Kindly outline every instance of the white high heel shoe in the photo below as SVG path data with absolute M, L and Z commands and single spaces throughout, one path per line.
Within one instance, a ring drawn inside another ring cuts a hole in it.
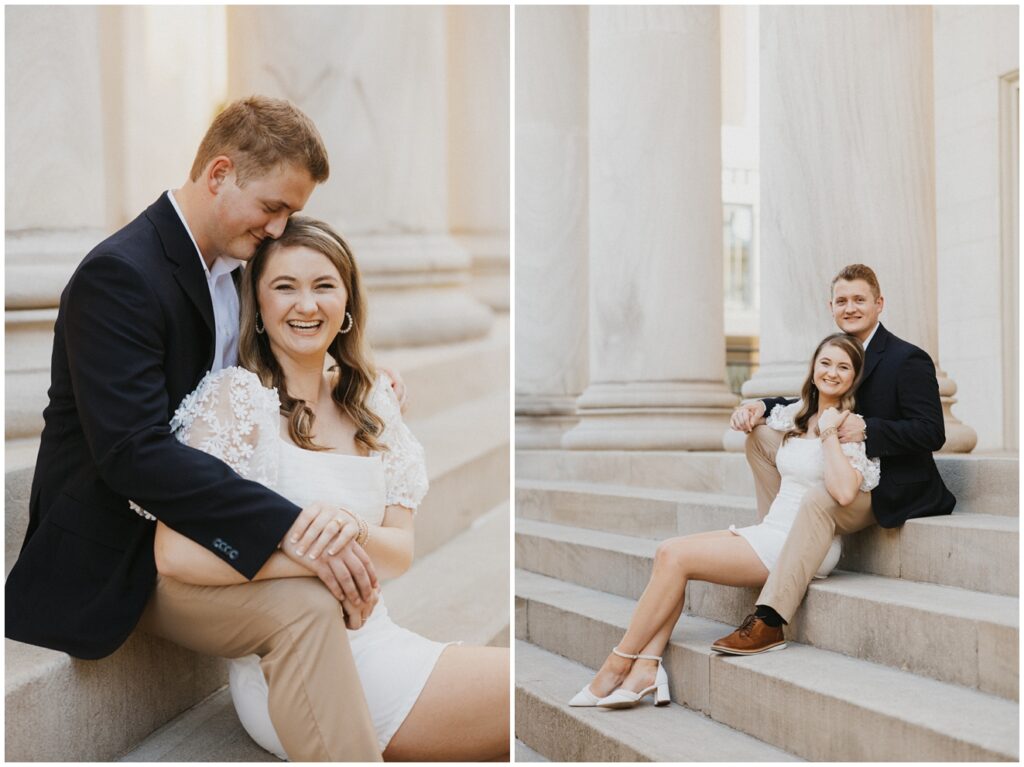
M 591 691 L 589 683 L 569 701 L 568 705 L 575 707 L 596 707 L 602 699 Z M 627 659 L 635 660 L 640 656 L 633 654 L 627 654 L 619 651 L 617 647 L 611 649 L 614 654 Z
M 612 709 L 633 707 L 649 694 L 654 693 L 654 706 L 664 706 L 670 703 L 670 698 L 667 674 L 662 664 L 662 657 L 657 656 L 638 654 L 637 659 L 653 660 L 658 662 L 655 683 L 639 692 L 635 692 L 621 687 L 598 701 L 597 705 L 603 707 Z

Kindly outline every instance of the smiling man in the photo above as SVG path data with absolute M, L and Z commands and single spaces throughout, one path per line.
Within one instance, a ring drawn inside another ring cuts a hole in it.
M 168 426 L 179 403 L 208 372 L 236 364 L 240 306 L 233 279 L 263 239 L 280 237 L 290 215 L 303 208 L 316 186 L 330 175 L 326 150 L 313 121 L 287 101 L 256 96 L 230 104 L 216 117 L 200 146 L 186 184 L 165 193 L 133 221 L 94 248 L 79 265 L 62 294 L 55 330 L 49 396 L 30 498 L 30 520 L 23 548 L 6 584 L 6 636 L 89 660 L 110 655 L 137 626 L 201 653 L 231 657 L 259 654 L 270 689 L 271 718 L 292 761 L 379 761 L 377 741 L 351 653 L 340 598 L 358 582 L 368 596 L 376 576 L 357 543 L 312 561 L 282 549 L 318 577 L 276 579 L 219 587 L 192 587 L 157 575 L 154 553 L 154 518 L 211 551 L 251 581 L 296 523 L 302 509 L 261 484 L 241 478 L 219 459 L 180 443 Z
M 756 603 L 756 610 L 740 628 L 712 644 L 714 650 L 730 654 L 754 654 L 784 646 L 783 625 L 792 618 L 804 596 L 807 587 L 828 552 L 835 534 L 851 534 L 876 522 L 884 528 L 898 527 L 908 519 L 952 513 L 956 501 L 941 479 L 932 455 L 945 441 L 943 418 L 934 364 L 926 352 L 888 332 L 878 320 L 885 304 L 874 270 L 860 263 L 844 267 L 832 281 L 830 309 L 839 329 L 857 338 L 865 348 L 865 365 L 856 396 L 857 412 L 847 417 L 839 432 L 841 442 L 864 441 L 868 458 L 881 458 L 881 480 L 871 493 L 860 492 L 850 505 L 840 506 L 824 489 L 807 491 L 775 568 L 771 571 Z M 773 407 L 794 401 L 776 397 L 742 405 L 733 415 L 732 428 L 748 432 L 745 451 L 755 479 L 759 516 L 763 518 L 779 490 L 781 479 L 774 460 L 783 435 L 761 423 Z

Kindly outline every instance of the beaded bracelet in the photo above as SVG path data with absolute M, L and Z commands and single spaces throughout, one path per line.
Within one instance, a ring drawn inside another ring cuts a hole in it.
M 838 431 L 838 427 L 834 426 L 828 428 L 821 432 L 820 438 L 822 442 L 830 436 L 837 435 Z

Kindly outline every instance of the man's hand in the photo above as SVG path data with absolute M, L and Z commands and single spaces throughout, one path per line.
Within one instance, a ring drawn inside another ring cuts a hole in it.
M 402 378 L 397 372 L 389 368 L 384 367 L 380 367 L 381 372 L 385 373 L 391 380 L 391 387 L 399 403 L 401 412 L 404 414 L 407 408 L 408 400 L 406 387 Z
M 849 413 L 839 428 L 838 435 L 840 443 L 849 443 L 864 442 L 866 435 L 866 424 L 863 417 L 855 413 Z
M 734 430 L 749 433 L 758 425 L 762 422 L 765 414 L 766 407 L 764 402 L 759 399 L 753 402 L 741 405 L 734 410 L 730 422 L 730 427 Z

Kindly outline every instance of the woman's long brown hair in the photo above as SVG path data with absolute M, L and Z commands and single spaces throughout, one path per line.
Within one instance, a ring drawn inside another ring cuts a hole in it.
M 347 333 L 337 335 L 326 351 L 336 362 L 337 380 L 331 392 L 332 399 L 356 424 L 355 442 L 370 451 L 383 450 L 379 438 L 383 430 L 383 421 L 367 407 L 366 402 L 376 380 L 376 371 L 371 362 L 365 340 L 366 306 L 359 271 L 348 245 L 328 224 L 308 217 L 292 216 L 281 236 L 275 240 L 265 239 L 246 267 L 242 283 L 239 353 L 239 365 L 256 373 L 265 387 L 277 387 L 281 404 L 281 413 L 288 418 L 289 435 L 297 446 L 311 450 L 327 450 L 331 448 L 315 444 L 312 437 L 315 414 L 306 402 L 292 397 L 288 392 L 283 370 L 271 350 L 267 335 L 256 332 L 259 281 L 270 259 L 282 248 L 306 247 L 324 254 L 337 269 L 347 293 L 347 311 L 352 315 L 352 329 Z
M 811 358 L 810 368 L 801 390 L 801 407 L 794 418 L 794 428 L 785 434 L 784 441 L 791 436 L 806 434 L 810 417 L 817 413 L 819 402 L 819 392 L 814 382 L 814 372 L 817 359 L 822 350 L 827 346 L 834 346 L 846 352 L 850 359 L 854 370 L 854 380 L 849 390 L 843 395 L 838 406 L 840 410 L 853 410 L 856 404 L 855 393 L 859 385 L 864 365 L 865 352 L 860 341 L 853 336 L 843 333 L 836 333 L 828 336 L 820 342 Z

